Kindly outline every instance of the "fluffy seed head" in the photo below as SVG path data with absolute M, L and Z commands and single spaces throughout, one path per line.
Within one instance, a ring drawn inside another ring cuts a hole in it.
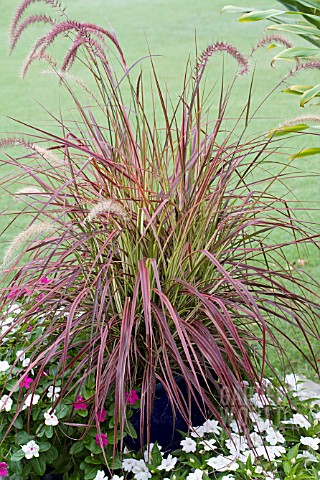
M 203 51 L 198 59 L 196 66 L 196 78 L 199 79 L 203 73 L 208 61 L 210 57 L 216 53 L 221 51 L 225 52 L 234 58 L 238 63 L 240 68 L 237 74 L 241 76 L 249 73 L 249 64 L 247 59 L 232 45 L 227 43 L 222 42 L 218 42 L 209 46 Z
M 123 218 L 127 218 L 128 216 L 125 210 L 119 202 L 113 199 L 106 199 L 108 200 L 103 200 L 98 203 L 92 207 L 88 215 L 85 220 L 86 222 L 90 222 L 100 214 L 106 213 L 109 214 L 114 214 L 119 216 Z
M 53 225 L 46 222 L 35 224 L 32 225 L 15 237 L 5 252 L 3 259 L 2 266 L 1 264 L 1 269 L 5 267 L 12 258 L 14 254 L 20 246 L 34 236 L 52 232 L 54 229 Z

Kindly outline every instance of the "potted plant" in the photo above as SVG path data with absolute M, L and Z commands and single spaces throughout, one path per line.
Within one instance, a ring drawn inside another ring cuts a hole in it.
M 192 414 L 217 419 L 228 432 L 226 420 L 219 409 L 221 402 L 229 408 L 241 428 L 248 430 L 247 416 L 252 407 L 244 384 L 249 381 L 259 397 L 264 395 L 263 377 L 267 368 L 278 377 L 267 357 L 269 345 L 286 355 L 280 344 L 288 328 L 301 332 L 312 354 L 312 338 L 317 338 L 316 322 L 318 311 L 316 282 L 289 265 L 284 252 L 286 245 L 316 244 L 317 237 L 305 223 L 296 219 L 289 202 L 272 192 L 273 182 L 287 178 L 283 172 L 261 177 L 263 162 L 276 156 L 282 141 L 274 135 L 245 136 L 250 112 L 250 100 L 244 107 L 244 125 L 241 116 L 230 126 L 225 116 L 232 87 L 215 98 L 216 116 L 204 92 L 206 66 L 218 52 L 223 52 L 239 64 L 235 82 L 250 72 L 247 58 L 229 43 L 214 43 L 198 56 L 194 65 L 187 65 L 182 92 L 177 104 L 169 107 L 150 56 L 155 91 L 151 115 L 146 104 L 147 91 L 142 73 L 128 66 L 116 36 L 101 26 L 69 20 L 63 11 L 57 19 L 44 15 L 26 15 L 31 1 L 25 0 L 19 5 L 11 29 L 12 49 L 26 28 L 41 21 L 49 25 L 49 31 L 37 40 L 23 66 L 24 74 L 35 60 L 45 60 L 74 100 L 79 116 L 73 125 L 59 119 L 61 135 L 37 129 L 22 138 L 3 138 L 1 148 L 24 148 L 24 156 L 9 154 L 4 162 L 19 170 L 18 178 L 28 185 L 12 194 L 20 200 L 21 212 L 33 213 L 30 225 L 12 241 L 2 261 L 4 283 L 1 300 L 2 354 L 2 410 L 8 412 L 2 433 L 2 450 L 15 479 L 44 474 L 47 464 L 70 480 L 104 478 L 106 471 L 119 468 L 125 436 L 140 436 L 138 442 L 150 444 L 153 433 L 150 423 L 159 387 L 166 393 L 171 420 L 178 414 L 187 428 L 192 428 Z M 48 51 L 60 34 L 70 38 L 70 46 L 59 67 Z M 68 72 L 77 59 L 94 75 L 92 87 Z M 273 233 L 281 228 L 289 239 L 277 243 Z M 79 87 L 91 103 L 83 105 L 76 92 Z M 133 427 L 136 411 L 140 411 L 138 432 Z M 317 361 L 312 355 L 308 360 L 317 373 Z M 119 61 L 112 65 L 110 47 Z M 126 93 L 132 94 L 128 106 L 123 102 Z M 57 2 L 45 1 L 56 10 Z

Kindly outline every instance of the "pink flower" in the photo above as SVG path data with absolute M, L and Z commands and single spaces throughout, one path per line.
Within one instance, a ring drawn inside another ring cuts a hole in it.
M 42 294 L 39 294 L 37 298 L 37 302 L 40 303 L 43 299 L 45 295 L 41 293 Z
M 33 329 L 33 328 L 30 324 L 27 328 L 27 332 L 31 332 Z
M 0 476 L 4 477 L 8 476 L 8 465 L 4 462 L 0 462 Z
M 11 299 L 16 297 L 20 295 L 21 291 L 20 292 L 20 288 L 16 287 L 13 287 L 9 292 L 7 296 L 7 298 Z
M 102 433 L 101 435 L 97 434 L 95 438 L 96 444 L 103 448 L 103 447 L 108 445 L 108 440 L 106 434 L 104 434 Z
M 47 277 L 42 277 L 39 282 L 39 284 L 45 285 L 53 281 L 51 280 L 53 279 L 48 279 Z
M 32 295 L 32 291 L 27 289 L 25 286 L 21 291 L 20 294 L 31 295 Z
M 106 413 L 107 413 L 104 407 L 103 406 L 101 410 L 97 412 L 96 416 L 98 421 L 100 422 L 104 422 L 106 417 Z
M 30 377 L 27 376 L 23 378 L 23 379 L 20 383 L 20 388 L 24 388 L 29 389 L 30 386 L 33 381 L 34 380 Z
M 132 404 L 130 405 L 135 405 L 135 404 L 139 399 L 139 397 L 136 391 L 134 390 L 130 390 L 130 392 L 126 392 L 125 395 L 125 396 L 127 403 Z
M 86 406 L 85 400 L 83 396 L 77 396 L 76 401 L 72 404 L 75 410 L 86 410 L 87 408 L 87 404 Z

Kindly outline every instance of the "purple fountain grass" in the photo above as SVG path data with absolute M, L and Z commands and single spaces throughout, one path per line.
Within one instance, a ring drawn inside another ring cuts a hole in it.
M 27 205 L 34 219 L 54 226 L 54 234 L 30 242 L 5 273 L 13 277 L 2 291 L 1 306 L 3 311 L 14 302 L 23 302 L 24 309 L 14 326 L 36 325 L 41 312 L 45 314 L 38 340 L 27 347 L 32 361 L 25 371 L 26 376 L 34 369 L 37 373 L 28 391 L 35 393 L 41 374 L 53 363 L 56 367 L 55 378 L 61 382 L 61 391 L 52 408 L 56 408 L 66 392 L 82 396 L 82 390 L 93 377 L 96 391 L 86 402 L 89 412 L 85 429 L 97 423 L 96 412 L 104 406 L 108 393 L 113 392 L 115 400 L 114 441 L 120 431 L 122 438 L 126 423 L 126 392 L 139 387 L 141 403 L 141 433 L 149 422 L 157 383 L 162 383 L 170 401 L 190 424 L 190 404 L 176 382 L 177 374 L 184 377 L 188 391 L 206 417 L 213 415 L 225 426 L 217 405 L 223 399 L 246 430 L 245 414 L 251 406 L 242 382 L 247 379 L 260 393 L 264 391 L 263 378 L 268 367 L 277 377 L 269 358 L 269 345 L 285 357 L 281 339 L 290 337 L 289 328 L 300 333 L 309 349 L 309 356 L 304 353 L 299 342 L 292 341 L 318 375 L 317 360 L 311 344 L 312 339 L 319 338 L 317 281 L 287 268 L 286 247 L 306 244 L 318 249 L 319 236 L 308 223 L 295 218 L 295 205 L 273 193 L 273 185 L 299 174 L 286 171 L 281 140 L 264 135 L 245 138 L 245 128 L 239 137 L 236 133 L 242 118 L 236 119 L 228 131 L 223 124 L 230 89 L 222 100 L 215 120 L 199 84 L 209 59 L 215 52 L 224 51 L 236 59 L 240 66 L 239 74 L 248 73 L 248 63 L 245 57 L 231 44 L 217 43 L 207 48 L 196 60 L 197 77 L 193 78 L 194 67 L 187 68 L 182 93 L 176 105 L 168 107 L 151 59 L 154 84 L 153 111 L 148 115 L 144 100 L 146 93 L 141 74 L 134 80 L 134 71 L 126 71 L 122 52 L 115 37 L 105 30 L 92 24 L 63 21 L 38 40 L 29 57 L 31 63 L 35 53 L 47 48 L 63 32 L 77 31 L 73 49 L 85 48 L 89 67 L 100 87 L 101 101 L 95 108 L 83 107 L 70 86 L 65 82 L 78 110 L 80 121 L 70 126 L 61 122 L 62 136 L 36 129 L 33 140 L 16 140 L 29 151 L 23 158 L 10 155 L 5 161 L 20 172 L 11 178 L 30 183 L 44 192 L 42 200 Z M 122 61 L 121 79 L 118 83 L 115 72 L 111 78 L 93 42 L 80 42 L 84 33 L 102 33 L 115 45 Z M 23 295 L 21 290 L 36 291 L 42 276 L 52 279 L 40 299 Z M 121 88 L 123 79 L 127 80 L 132 96 L 129 110 L 123 103 Z M 63 158 L 64 169 L 49 158 L 56 149 Z M 261 178 L 266 161 L 272 161 L 274 170 Z M 279 243 L 274 237 L 280 228 L 289 238 Z M 15 139 L 3 139 L 2 147 L 15 146 Z M 35 155 L 38 163 L 34 166 L 29 162 Z M 101 64 L 106 75 L 97 75 Z M 71 416 L 69 425 L 76 425 Z

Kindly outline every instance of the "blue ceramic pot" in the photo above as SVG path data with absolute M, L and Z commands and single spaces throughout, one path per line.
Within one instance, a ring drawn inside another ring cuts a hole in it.
M 173 411 L 169 398 L 163 385 L 160 383 L 155 386 L 155 394 L 153 408 L 151 416 L 150 437 L 151 444 L 157 441 L 163 450 L 170 451 L 174 450 L 179 447 L 182 436 L 178 431 L 179 430 L 186 433 L 188 430 L 188 426 L 181 414 L 176 407 Z M 141 448 L 140 427 L 141 410 L 136 410 L 130 419 L 137 433 L 137 440 L 130 437 L 126 437 L 126 443 L 129 448 L 137 451 Z M 192 398 L 191 403 L 192 413 L 191 417 L 192 425 L 196 426 L 200 425 L 206 420 L 198 406 L 196 401 Z M 187 399 L 188 393 L 186 383 L 183 377 L 174 377 L 182 395 Z M 145 428 L 144 436 L 142 444 L 145 445 L 147 442 L 147 433 Z M 198 397 L 199 404 L 201 405 L 200 397 Z

